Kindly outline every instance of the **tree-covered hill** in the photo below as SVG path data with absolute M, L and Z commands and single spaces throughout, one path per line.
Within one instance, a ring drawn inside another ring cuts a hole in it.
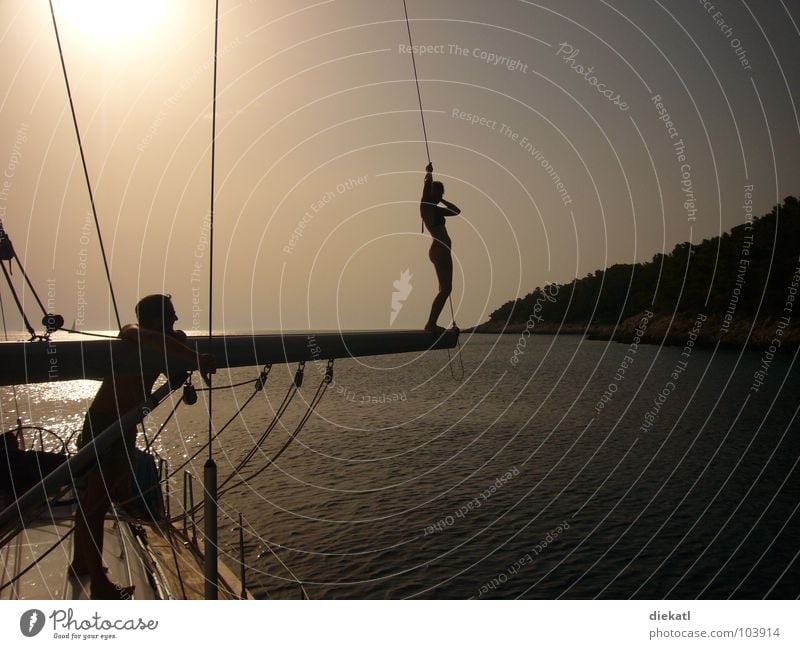
M 715 315 L 722 324 L 749 319 L 777 318 L 783 314 L 792 285 L 792 278 L 800 265 L 800 201 L 791 195 L 765 215 L 735 227 L 729 232 L 693 245 L 687 242 L 676 245 L 669 254 L 656 254 L 650 262 L 631 264 L 617 264 L 568 283 L 536 288 L 524 297 L 506 303 L 490 314 L 490 321 L 476 330 L 500 331 L 511 325 L 530 323 L 614 325 L 649 310 L 658 316 L 685 313 Z M 800 303 L 792 309 L 800 315 Z

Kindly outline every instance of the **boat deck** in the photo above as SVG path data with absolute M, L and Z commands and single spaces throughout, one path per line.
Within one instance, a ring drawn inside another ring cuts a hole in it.
M 187 542 L 177 528 L 152 524 L 135 526 L 112 515 L 106 519 L 103 558 L 113 581 L 136 586 L 133 599 L 203 599 L 204 583 L 202 553 Z M 13 583 L 0 591 L 0 599 L 59 600 L 78 600 L 90 598 L 88 578 L 78 578 L 68 570 L 73 551 L 73 536 L 69 533 L 73 526 L 74 503 L 65 503 L 52 507 L 49 513 L 41 517 L 23 530 L 8 544 L 0 550 L 0 585 L 5 584 L 41 557 L 39 562 Z M 239 599 L 242 591 L 241 585 L 231 572 L 220 564 L 219 599 Z

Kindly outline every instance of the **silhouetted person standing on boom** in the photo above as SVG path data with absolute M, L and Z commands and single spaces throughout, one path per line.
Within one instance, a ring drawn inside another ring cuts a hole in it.
M 429 257 L 435 268 L 439 285 L 439 291 L 433 301 L 429 319 L 424 329 L 430 332 L 441 334 L 446 330 L 436 323 L 452 290 L 453 266 L 451 252 L 451 242 L 445 226 L 445 217 L 456 216 L 462 212 L 456 205 L 444 200 L 444 184 L 432 179 L 433 166 L 430 162 L 426 168 L 426 173 L 420 207 L 421 218 L 433 239 L 429 252 Z M 439 203 L 445 204 L 442 208 Z
M 79 450 L 126 413 L 148 397 L 159 374 L 166 371 L 166 359 L 178 360 L 191 367 L 198 366 L 204 381 L 215 371 L 213 355 L 199 354 L 184 344 L 187 338 L 185 332 L 174 330 L 174 324 L 178 319 L 169 295 L 148 295 L 136 305 L 138 325 L 128 324 L 122 327 L 118 338 L 137 345 L 124 363 L 132 366 L 105 377 L 87 413 L 78 443 Z M 123 431 L 118 439 L 98 457 L 98 465 L 87 474 L 85 488 L 81 490 L 75 521 L 73 562 L 70 568 L 75 576 L 89 575 L 91 582 L 91 598 L 96 599 L 129 599 L 135 587 L 117 585 L 110 580 L 102 563 L 104 520 L 112 499 L 122 501 L 131 495 L 134 455 L 137 430 L 134 426 Z M 144 374 L 141 367 L 145 364 L 161 368 Z M 119 354 L 126 355 L 123 347 Z

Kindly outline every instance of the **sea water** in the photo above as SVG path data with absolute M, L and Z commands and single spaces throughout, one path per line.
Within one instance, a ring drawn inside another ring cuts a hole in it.
M 252 460 L 236 475 L 232 471 L 271 423 L 293 380 L 296 366 L 273 366 L 265 389 L 236 417 L 253 390 L 260 367 L 219 371 L 215 386 L 253 379 L 242 387 L 214 392 L 213 407 L 216 430 L 233 417 L 213 446 L 221 482 L 234 475 L 221 489 L 220 534 L 222 560 L 239 573 L 238 515 L 244 515 L 247 585 L 257 597 L 299 597 L 303 590 L 312 598 L 696 598 L 796 598 L 800 593 L 798 545 L 800 499 L 797 366 L 791 353 L 771 361 L 764 376 L 764 352 L 628 345 L 585 340 L 578 336 L 480 336 L 463 337 L 464 380 L 453 380 L 446 351 L 336 361 L 333 381 L 303 429 L 296 431 L 324 377 L 325 363 L 308 363 L 303 385 Z M 65 432 L 78 429 L 97 383 L 78 382 L 17 387 L 16 401 L 23 418 Z M 205 392 L 195 406 L 183 406 L 153 445 L 174 470 L 208 439 Z M 14 394 L 2 389 L 3 429 L 15 424 Z M 164 404 L 146 424 L 149 440 L 177 401 Z M 205 452 L 185 468 L 200 478 Z M 269 461 L 294 433 L 296 438 L 274 465 Z M 173 476 L 172 492 L 181 494 L 183 468 Z M 172 501 L 172 514 L 180 513 L 179 497 Z

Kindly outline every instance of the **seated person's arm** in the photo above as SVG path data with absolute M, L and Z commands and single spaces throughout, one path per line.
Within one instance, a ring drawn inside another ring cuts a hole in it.
M 195 350 L 185 345 L 188 336 L 182 331 L 176 331 L 174 335 L 165 335 L 160 331 L 143 328 L 129 323 L 123 327 L 119 335 L 121 339 L 137 343 L 140 347 L 154 351 L 166 352 L 169 357 L 185 361 L 193 367 L 197 366 L 207 384 L 209 374 L 215 373 L 214 360 L 213 356 L 209 354 L 197 354 Z

